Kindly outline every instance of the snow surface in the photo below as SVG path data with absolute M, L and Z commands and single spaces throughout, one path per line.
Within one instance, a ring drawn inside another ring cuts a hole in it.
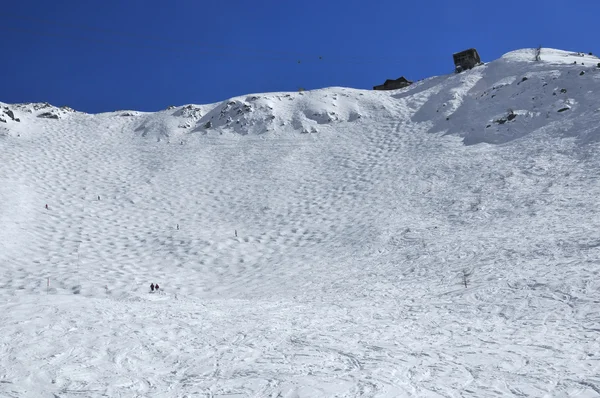
M 501 397 L 600 397 L 600 218 L 597 204 L 600 193 L 600 60 L 593 56 L 543 48 L 540 62 L 533 62 L 535 50 L 526 48 L 463 73 L 430 78 L 400 90 L 384 92 L 334 88 L 298 93 L 254 94 L 211 105 L 187 105 L 153 113 L 126 111 L 92 115 L 44 104 L 0 105 L 0 220 L 0 397 Z M 149 294 L 150 282 L 160 283 L 162 292 Z M 10 109 L 19 122 L 4 115 Z

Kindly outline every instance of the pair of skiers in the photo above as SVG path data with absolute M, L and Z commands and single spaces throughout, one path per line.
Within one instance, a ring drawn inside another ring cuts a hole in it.
M 157 284 L 152 283 L 150 286 L 151 291 L 154 292 L 155 290 L 158 291 L 159 289 L 159 285 Z

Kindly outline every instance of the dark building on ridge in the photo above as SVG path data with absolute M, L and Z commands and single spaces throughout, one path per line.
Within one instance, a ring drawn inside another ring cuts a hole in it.
M 412 81 L 407 80 L 404 76 L 403 76 L 395 80 L 393 80 L 387 79 L 384 84 L 375 86 L 372 88 L 375 90 L 393 90 L 403 88 L 408 86 L 412 84 Z
M 475 48 L 471 48 L 460 52 L 454 53 L 453 56 L 455 67 L 455 72 L 459 73 L 465 70 L 470 69 L 477 65 L 481 64 L 481 60 L 479 54 Z

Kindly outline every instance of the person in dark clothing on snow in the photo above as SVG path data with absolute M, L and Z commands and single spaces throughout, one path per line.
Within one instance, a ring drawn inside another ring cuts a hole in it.
M 157 283 L 155 286 L 156 291 L 160 290 L 159 289 L 159 285 Z
M 151 291 L 153 292 L 155 288 L 154 284 L 152 283 L 150 286 Z

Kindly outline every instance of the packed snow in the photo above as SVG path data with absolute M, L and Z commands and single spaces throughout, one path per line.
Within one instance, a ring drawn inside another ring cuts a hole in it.
M 0 396 L 5 397 L 592 397 L 600 397 L 600 143 L 600 58 L 587 54 L 542 48 L 541 61 L 534 61 L 536 49 L 523 49 L 462 73 L 430 78 L 398 91 L 379 91 L 333 88 L 303 92 L 248 95 L 209 105 L 184 105 L 153 113 L 126 110 L 94 115 L 45 104 L 0 104 Z M 150 283 L 159 283 L 160 291 L 150 293 Z

